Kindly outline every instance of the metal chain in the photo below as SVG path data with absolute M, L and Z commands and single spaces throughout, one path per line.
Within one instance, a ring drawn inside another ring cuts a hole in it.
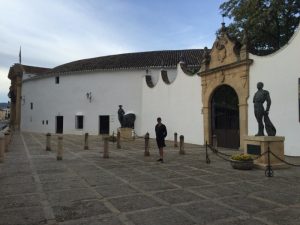
M 300 167 L 300 165 L 294 164 L 286 161 L 282 159 L 275 154 L 271 151 L 269 152 L 276 158 L 282 162 L 286 164 L 291 166 Z

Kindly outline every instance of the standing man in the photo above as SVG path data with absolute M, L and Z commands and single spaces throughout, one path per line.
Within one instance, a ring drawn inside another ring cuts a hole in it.
M 165 138 L 167 135 L 167 130 L 165 125 L 161 123 L 161 119 L 159 116 L 157 119 L 157 125 L 155 126 L 156 138 L 157 145 L 159 149 L 159 153 L 160 157 L 157 161 L 160 161 L 162 163 L 164 162 L 163 157 L 163 147 L 165 147 Z

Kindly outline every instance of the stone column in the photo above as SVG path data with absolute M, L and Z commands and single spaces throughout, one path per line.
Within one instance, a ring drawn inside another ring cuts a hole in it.
M 184 155 L 185 154 L 184 145 L 184 136 L 182 135 L 180 135 L 180 147 L 179 154 Z
M 149 147 L 149 142 L 150 136 L 148 132 L 147 132 L 144 138 L 145 140 L 145 147 L 144 156 L 150 156 Z
M 52 134 L 48 133 L 46 135 L 46 151 L 51 151 L 51 135 Z
M 240 132 L 240 149 L 242 150 L 244 146 L 244 137 L 248 135 L 248 104 L 246 103 L 242 104 L 239 104 L 239 114 Z
M 87 133 L 85 133 L 84 144 L 84 150 L 88 150 L 89 149 L 89 145 L 88 143 L 89 139 L 88 141 L 89 137 L 89 134 Z
M 175 131 L 174 136 L 174 147 L 178 147 L 178 143 L 177 138 L 178 135 Z
M 210 121 L 209 108 L 207 107 L 203 107 L 203 118 L 204 134 L 204 143 L 206 142 L 210 144 L 211 143 L 210 136 L 211 136 L 210 133 L 211 129 L 210 131 Z
M 103 158 L 109 158 L 109 137 L 105 137 L 104 140 L 104 147 Z
M 58 135 L 57 150 L 57 160 L 62 160 L 63 158 L 63 137 L 61 134 L 59 137 Z
M 1 133 L 0 135 L 0 163 L 4 162 L 4 157 L 5 155 L 4 156 L 5 152 L 5 139 L 3 135 Z
M 117 131 L 117 149 L 120 149 L 121 148 L 120 141 L 121 138 L 120 131 Z

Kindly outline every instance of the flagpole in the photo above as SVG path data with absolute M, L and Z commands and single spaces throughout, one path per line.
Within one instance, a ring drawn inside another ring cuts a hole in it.
M 19 56 L 19 64 L 23 63 L 22 62 L 21 51 L 21 47 L 20 45 Z

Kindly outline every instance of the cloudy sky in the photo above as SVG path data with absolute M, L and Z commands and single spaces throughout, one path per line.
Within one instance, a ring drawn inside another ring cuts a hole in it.
M 211 47 L 215 38 L 215 33 L 222 21 L 219 8 L 223 0 L 105 0 L 0 0 L 1 11 L 0 16 L 0 102 L 8 102 L 7 94 L 10 83 L 7 77 L 9 67 L 18 61 L 19 48 L 22 46 L 22 64 L 35 66 L 52 67 L 75 60 L 80 59 L 121 53 L 173 49 L 203 48 L 206 46 Z

